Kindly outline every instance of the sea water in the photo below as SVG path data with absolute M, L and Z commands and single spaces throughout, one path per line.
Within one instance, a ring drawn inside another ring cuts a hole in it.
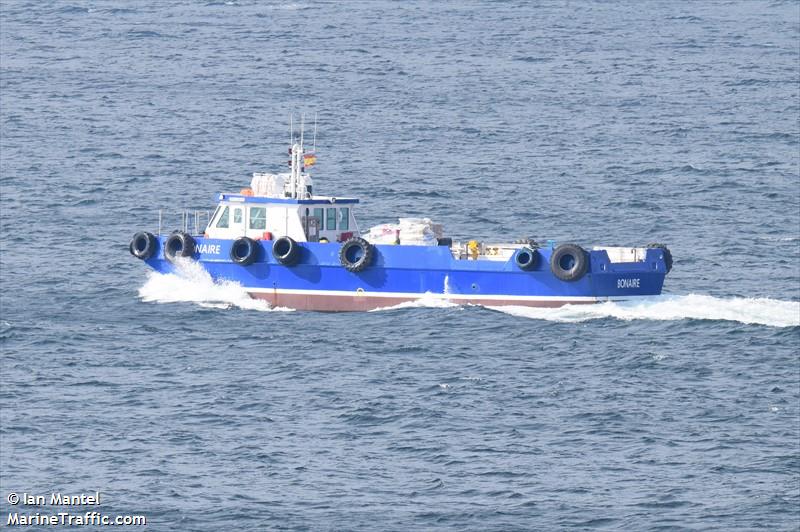
M 0 518 L 11 512 L 52 512 L 54 508 L 10 505 L 8 494 L 100 493 L 103 514 L 145 514 L 149 530 L 388 529 L 549 530 L 567 528 L 797 529 L 800 518 L 800 154 L 799 6 L 796 2 L 262 2 L 77 2 L 3 2 L 0 8 L 0 274 L 2 313 L 0 320 Z M 639 302 L 548 309 L 463 307 L 431 300 L 368 313 L 327 314 L 269 309 L 234 283 L 214 281 L 192 264 L 169 276 L 152 273 L 126 249 L 135 230 L 156 231 L 161 208 L 166 232 L 178 227 L 180 209 L 214 209 L 216 193 L 246 187 L 251 172 L 278 171 L 286 165 L 290 112 L 304 111 L 308 146 L 317 114 L 315 191 L 365 199 L 357 213 L 362 229 L 402 217 L 432 217 L 456 240 L 512 241 L 524 237 L 592 245 L 668 244 L 676 260 L 662 296 Z

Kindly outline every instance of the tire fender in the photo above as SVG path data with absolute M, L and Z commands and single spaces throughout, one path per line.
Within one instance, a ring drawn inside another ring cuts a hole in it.
M 272 250 L 273 257 L 280 263 L 286 266 L 293 266 L 299 261 L 299 247 L 295 240 L 287 236 L 278 237 L 273 243 Z
M 129 251 L 133 256 L 142 260 L 146 260 L 154 255 L 157 249 L 158 241 L 154 235 L 148 232 L 137 232 L 133 237 L 129 245 Z
M 575 244 L 563 244 L 556 247 L 551 255 L 550 264 L 551 270 L 555 277 L 563 281 L 572 282 L 579 280 L 587 272 L 588 266 L 588 261 L 587 254 L 583 248 Z
M 164 255 L 167 260 L 172 262 L 179 257 L 190 257 L 194 254 L 195 244 L 194 238 L 189 234 L 184 232 L 176 231 L 169 236 L 164 245 Z
M 339 252 L 340 262 L 344 268 L 351 272 L 360 272 L 370 266 L 374 258 L 374 246 L 362 238 L 358 237 L 352 237 L 346 241 L 342 245 Z
M 256 259 L 258 248 L 258 243 L 254 240 L 245 236 L 237 239 L 231 244 L 230 257 L 233 262 L 242 266 L 247 266 L 253 263 Z

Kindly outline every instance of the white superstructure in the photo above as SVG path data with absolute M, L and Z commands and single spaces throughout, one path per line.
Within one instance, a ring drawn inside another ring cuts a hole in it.
M 360 234 L 352 209 L 359 201 L 354 198 L 341 198 L 313 195 L 313 179 L 304 169 L 315 161 L 315 154 L 305 152 L 301 143 L 295 143 L 291 149 L 291 172 L 278 174 L 254 173 L 249 188 L 244 189 L 238 194 L 220 194 L 218 205 L 205 231 L 207 238 L 232 239 L 245 236 L 258 240 L 272 240 L 286 235 L 298 242 L 317 241 L 341 242 Z

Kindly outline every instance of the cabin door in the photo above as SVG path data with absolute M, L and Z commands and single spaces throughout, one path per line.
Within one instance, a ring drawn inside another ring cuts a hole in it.
M 305 229 L 306 237 L 307 241 L 312 242 L 319 242 L 319 221 L 316 217 L 312 216 L 302 216 L 302 222 Z
M 245 235 L 244 214 L 244 207 L 233 207 L 232 211 L 233 209 L 231 224 L 231 230 L 234 235 L 241 236 Z

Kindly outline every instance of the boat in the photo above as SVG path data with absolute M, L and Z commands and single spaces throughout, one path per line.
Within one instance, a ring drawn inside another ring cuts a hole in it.
M 550 307 L 624 300 L 659 295 L 672 264 L 672 254 L 663 243 L 636 247 L 598 246 L 586 249 L 575 243 L 537 242 L 532 239 L 519 239 L 509 244 L 474 240 L 458 241 L 445 237 L 443 227 L 426 219 L 401 219 L 398 224 L 382 224 L 362 233 L 355 218 L 358 198 L 316 195 L 310 169 L 316 162 L 316 141 L 312 150 L 305 151 L 302 139 L 291 138 L 289 173 L 253 173 L 250 185 L 236 193 L 219 193 L 213 214 L 181 212 L 181 228 L 167 233 L 162 230 L 162 210 L 157 233 L 138 231 L 129 244 L 130 253 L 159 273 L 175 273 L 184 261 L 195 261 L 216 281 L 237 281 L 254 298 L 264 300 L 271 306 L 314 311 L 366 311 L 420 300 L 449 302 L 461 305 Z

